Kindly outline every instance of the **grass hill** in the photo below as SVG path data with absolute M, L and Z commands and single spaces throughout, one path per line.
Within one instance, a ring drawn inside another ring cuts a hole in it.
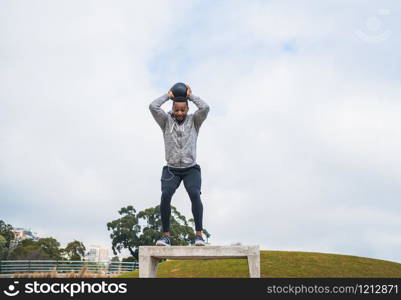
M 401 278 L 401 264 L 399 263 L 382 260 L 346 255 L 308 252 L 282 251 L 261 251 L 261 277 L 270 278 L 286 277 L 289 278 L 302 278 L 309 277 L 313 278 L 326 277 L 382 277 L 387 278 L 392 277 Z M 248 277 L 248 269 L 247 260 L 243 259 L 225 259 L 221 260 L 169 260 L 158 264 L 157 277 L 193 278 L 200 277 L 208 278 L 227 277 L 231 278 L 244 277 Z M 134 271 L 120 275 L 121 278 L 131 278 L 139 277 L 138 269 Z

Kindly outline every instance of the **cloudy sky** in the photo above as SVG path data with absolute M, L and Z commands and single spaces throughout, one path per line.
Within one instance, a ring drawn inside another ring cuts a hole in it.
M 119 217 L 118 210 L 129 204 L 140 210 L 160 204 L 160 172 L 165 164 L 162 133 L 148 110 L 149 103 L 166 92 L 177 80 L 188 83 L 194 92 L 211 106 L 209 116 L 202 126 L 198 140 L 198 163 L 202 169 L 202 200 L 204 207 L 204 226 L 212 235 L 210 241 L 213 245 L 228 245 L 237 241 L 247 245 L 258 245 L 265 250 L 311 251 L 362 256 L 401 262 L 401 54 L 401 4 L 397 1 L 163 1 L 59 1 L 2 0 L 0 4 L 0 219 L 16 227 L 29 228 L 40 236 L 57 238 L 63 246 L 76 238 L 88 246 L 93 244 L 112 247 L 106 223 Z M 173 198 L 172 204 L 188 218 L 192 217 L 190 201 L 182 183 Z M 162 107 L 167 111 L 171 106 L 170 102 Z M 191 102 L 190 113 L 197 108 Z

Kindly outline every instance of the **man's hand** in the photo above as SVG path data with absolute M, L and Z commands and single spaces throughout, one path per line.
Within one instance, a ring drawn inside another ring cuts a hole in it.
M 189 96 L 190 96 L 192 92 L 190 87 L 188 86 L 190 85 L 185 84 L 187 88 L 187 98 L 189 98 Z
M 168 92 L 168 97 L 169 99 L 173 99 L 174 97 L 173 93 L 170 89 Z

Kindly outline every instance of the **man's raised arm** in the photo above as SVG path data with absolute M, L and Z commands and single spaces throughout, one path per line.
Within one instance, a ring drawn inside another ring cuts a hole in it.
M 167 93 L 159 97 L 150 103 L 149 108 L 154 118 L 161 128 L 163 131 L 165 128 L 166 122 L 168 118 L 168 114 L 161 108 L 162 104 L 163 104 L 169 100 L 168 94 Z
M 194 123 L 197 130 L 199 130 L 200 127 L 204 120 L 206 119 L 210 109 L 209 105 L 203 100 L 199 97 L 194 95 L 191 93 L 189 97 L 189 100 L 193 102 L 198 108 L 199 109 L 195 111 L 194 116 Z

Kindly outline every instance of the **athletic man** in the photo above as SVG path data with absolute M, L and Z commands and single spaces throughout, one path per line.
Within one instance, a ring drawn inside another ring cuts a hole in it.
M 163 235 L 163 237 L 155 243 L 159 246 L 171 246 L 170 235 L 170 223 L 171 207 L 170 205 L 172 197 L 182 180 L 192 203 L 192 213 L 194 218 L 196 231 L 195 240 L 195 246 L 205 246 L 205 242 L 202 236 L 202 230 L 203 206 L 200 198 L 201 190 L 201 168 L 196 162 L 196 144 L 199 131 L 201 125 L 208 115 L 209 107 L 202 99 L 192 94 L 190 87 L 183 83 L 176 83 L 167 93 L 156 99 L 148 106 L 154 118 L 161 128 L 163 133 L 165 146 L 165 157 L 167 164 L 162 168 L 161 185 L 162 192 L 160 206 Z M 173 100 L 172 110 L 167 113 L 160 107 L 170 99 Z M 188 114 L 188 100 L 193 102 L 199 108 L 192 114 Z

